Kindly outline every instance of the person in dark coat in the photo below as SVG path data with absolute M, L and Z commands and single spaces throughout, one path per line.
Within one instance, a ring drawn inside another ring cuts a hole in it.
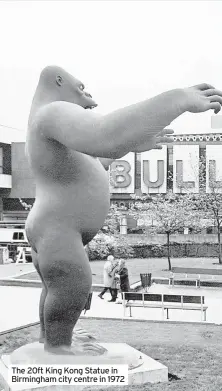
M 126 267 L 125 260 L 120 260 L 119 263 L 119 267 L 117 272 L 115 272 L 119 275 L 120 291 L 121 293 L 123 292 L 130 292 L 130 285 L 129 281 L 128 268 Z M 122 302 L 120 301 L 116 302 L 119 304 Z M 122 298 L 123 300 L 123 295 L 121 294 Z

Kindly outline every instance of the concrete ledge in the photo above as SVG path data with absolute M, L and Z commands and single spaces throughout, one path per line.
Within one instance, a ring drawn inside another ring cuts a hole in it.
M 38 322 L 31 323 L 24 325 L 20 326 L 10 329 L 9 329 L 6 331 L 4 331 L 0 332 L 0 336 L 6 335 L 6 334 L 18 331 L 18 330 L 27 329 L 25 328 L 36 326 L 40 324 L 39 320 Z
M 81 314 L 80 319 L 92 319 L 101 320 L 101 319 L 109 321 L 113 321 L 132 322 L 140 322 L 153 323 L 157 323 L 178 324 L 183 324 L 201 325 L 199 324 L 209 326 L 211 326 L 209 325 L 221 327 L 222 323 L 216 323 L 204 321 L 189 321 L 165 320 L 155 320 L 147 319 L 132 317 L 119 318 L 111 317 L 105 317 L 107 318 L 96 316 L 92 316 L 82 315 Z
M 42 282 L 39 280 L 32 280 L 19 278 L 19 276 L 15 277 L 9 277 L 2 279 L 0 279 L 0 286 L 12 286 L 31 287 L 42 287 Z M 104 285 L 102 284 L 92 284 L 92 288 L 93 292 L 100 292 L 104 287 Z M 131 289 L 137 291 L 135 290 L 140 289 L 141 285 L 141 282 L 139 281 L 137 282 L 136 282 L 131 285 Z
M 42 287 L 42 282 L 39 280 L 35 280 L 23 279 L 15 278 L 7 277 L 9 278 L 0 279 L 0 286 L 12 286 L 31 287 Z M 101 284 L 94 284 L 92 285 L 93 291 L 98 292 L 102 290 L 104 286 Z
M 13 277 L 14 278 L 7 277 L 9 278 L 0 279 L 0 286 L 10 286 L 33 287 L 42 287 L 42 284 L 40 280 L 37 280 L 19 279 L 17 275 L 17 278 Z M 210 280 L 202 281 L 204 280 L 200 281 L 200 286 L 203 287 L 216 287 L 221 288 L 222 286 L 222 281 L 208 281 Z M 174 285 L 177 286 L 183 285 L 186 286 L 196 286 L 196 282 L 193 280 L 185 279 L 182 279 L 178 280 L 174 280 Z M 169 285 L 169 278 L 167 277 L 152 277 L 152 283 Z M 141 281 L 138 281 L 132 284 L 131 285 L 131 290 L 136 291 L 140 290 L 142 288 L 141 283 Z M 104 284 L 93 284 L 92 287 L 93 292 L 99 292 L 104 288 Z
M 202 280 L 202 282 L 200 279 L 200 286 L 203 287 L 214 287 L 218 288 L 222 287 L 222 281 L 213 281 L 205 280 L 207 281 Z M 174 285 L 180 286 L 180 285 L 196 287 L 196 281 L 187 279 L 182 279 L 180 280 L 174 280 Z M 160 284 L 164 284 L 168 285 L 169 283 L 169 278 L 159 277 L 161 278 L 155 277 L 153 278 L 152 279 L 152 283 Z
M 37 280 L 16 279 L 14 278 L 6 278 L 0 280 L 0 286 L 12 286 L 29 287 L 34 287 L 41 288 L 42 286 L 42 285 L 41 281 Z

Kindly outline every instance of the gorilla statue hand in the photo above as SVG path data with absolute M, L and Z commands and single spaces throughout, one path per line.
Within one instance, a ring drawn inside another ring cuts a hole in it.
M 191 87 L 187 88 L 183 90 L 185 94 L 185 105 L 188 111 L 192 113 L 199 113 L 204 112 L 208 110 L 213 109 L 215 114 L 216 114 L 220 111 L 222 103 L 222 91 L 219 90 L 208 84 L 205 83 Z

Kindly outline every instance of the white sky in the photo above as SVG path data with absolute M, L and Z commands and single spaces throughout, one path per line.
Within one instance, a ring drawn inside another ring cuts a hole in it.
M 105 113 L 150 97 L 169 89 L 188 86 L 206 81 L 222 90 L 222 1 L 182 1 L 40 1 L 0 1 L 0 69 L 1 73 L 0 94 L 0 123 L 25 130 L 31 102 L 41 69 L 47 65 L 59 65 L 83 81 L 99 105 L 97 112 Z M 176 132 L 202 132 L 211 131 L 210 121 L 212 112 L 202 114 L 186 114 L 174 122 L 173 126 Z

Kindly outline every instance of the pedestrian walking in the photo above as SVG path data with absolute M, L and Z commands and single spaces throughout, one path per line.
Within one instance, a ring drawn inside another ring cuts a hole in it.
M 120 260 L 119 262 L 119 266 L 117 272 L 119 276 L 120 290 L 122 298 L 123 300 L 123 296 L 122 292 L 129 292 L 130 290 L 130 285 L 129 280 L 128 269 L 126 265 L 125 260 Z M 117 303 L 120 304 L 122 303 L 120 299 Z
M 112 302 L 116 302 L 117 296 L 118 298 L 119 282 L 120 280 L 118 272 L 119 266 L 118 262 L 116 260 L 115 262 L 115 266 L 113 270 L 113 275 L 114 273 L 113 279 L 112 286 L 111 284 L 112 294 L 112 299 L 108 301 Z
M 107 290 L 109 290 L 111 295 L 111 300 L 108 301 L 115 301 L 117 300 L 113 300 L 113 292 L 114 284 L 115 272 L 118 267 L 118 262 L 113 259 L 115 258 L 111 255 L 110 254 L 107 258 L 107 260 L 104 265 L 104 288 L 100 294 L 97 296 L 100 297 L 102 300 L 103 298 L 104 293 L 105 294 Z

